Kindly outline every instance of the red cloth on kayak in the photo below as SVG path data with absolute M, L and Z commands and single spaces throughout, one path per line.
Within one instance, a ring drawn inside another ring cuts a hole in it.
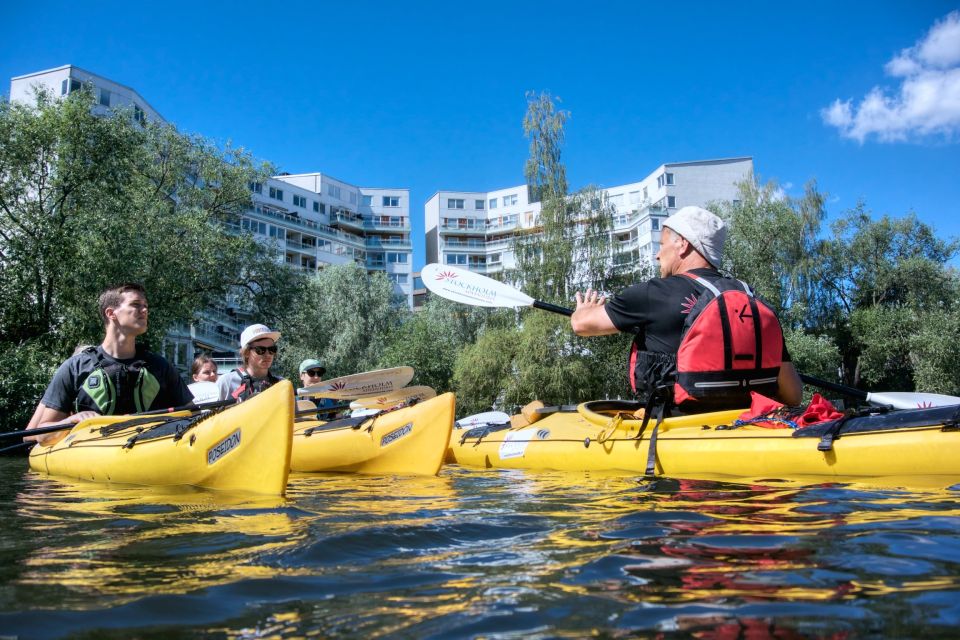
M 843 417 L 843 413 L 839 412 L 831 402 L 818 393 L 814 393 L 810 404 L 798 420 L 799 427 L 804 427 L 823 422 L 839 419 Z
M 754 391 L 751 391 L 751 405 L 750 409 L 739 416 L 739 420 L 748 420 L 752 418 L 767 414 L 783 407 L 785 405 Z

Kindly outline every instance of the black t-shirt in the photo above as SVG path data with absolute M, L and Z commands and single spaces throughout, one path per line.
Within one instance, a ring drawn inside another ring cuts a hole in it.
M 99 365 L 97 355 L 91 351 L 86 350 L 71 357 L 60 366 L 40 401 L 46 406 L 70 414 L 77 410 L 88 410 L 99 411 L 95 405 L 86 406 L 82 401 L 80 407 L 75 406 L 78 394 L 85 380 Z M 192 403 L 193 396 L 179 374 L 163 357 L 145 350 L 137 352 L 137 357 L 129 359 L 114 359 L 99 346 L 95 349 L 103 359 L 105 364 L 118 363 L 129 365 L 139 360 L 145 361 L 146 369 L 161 383 L 159 392 L 149 408 L 156 409 L 180 406 Z
M 683 275 L 675 275 L 664 278 L 656 278 L 631 286 L 609 299 L 605 306 L 607 313 L 615 327 L 621 332 L 635 334 L 634 342 L 638 350 L 675 355 L 679 349 L 681 336 L 687 316 L 695 305 L 703 288 L 691 278 Z M 697 268 L 687 273 L 709 279 L 719 277 L 718 271 L 708 268 Z M 784 345 L 783 361 L 791 361 Z

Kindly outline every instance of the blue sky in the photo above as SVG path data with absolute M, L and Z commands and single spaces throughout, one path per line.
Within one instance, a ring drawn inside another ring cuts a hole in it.
M 834 217 L 863 199 L 875 215 L 915 213 L 945 236 L 960 236 L 960 34 L 957 2 L 654 3 L 650 2 L 485 2 L 473 7 L 451 2 L 120 3 L 5 2 L 0 8 L 5 37 L 0 44 L 0 79 L 70 63 L 133 87 L 181 130 L 240 145 L 289 173 L 320 171 L 360 186 L 410 188 L 416 268 L 423 264 L 423 203 L 438 189 L 488 190 L 522 184 L 527 145 L 522 130 L 526 91 L 550 91 L 571 112 L 564 155 L 571 189 L 591 183 L 611 186 L 639 180 L 664 162 L 751 155 L 762 179 L 775 179 L 793 196 L 812 178 L 830 195 L 828 211 Z

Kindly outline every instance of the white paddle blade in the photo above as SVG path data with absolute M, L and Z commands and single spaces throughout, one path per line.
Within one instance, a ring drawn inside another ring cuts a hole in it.
M 929 393 L 896 392 L 867 393 L 867 401 L 879 405 L 890 405 L 897 409 L 911 409 L 960 405 L 960 397 Z
M 338 399 L 354 399 L 369 396 L 387 394 L 404 387 L 413 379 L 414 371 L 412 367 L 397 367 L 392 368 L 350 375 L 325 381 L 319 384 L 306 387 L 297 390 L 298 395 L 306 397 L 316 397 Z
M 510 286 L 485 276 L 452 266 L 432 263 L 425 266 L 421 272 L 421 278 L 426 288 L 440 296 L 453 301 L 474 306 L 512 308 L 531 306 L 534 302 L 533 298 Z
M 215 382 L 205 381 L 191 383 L 188 388 L 194 398 L 194 403 L 198 405 L 206 403 L 214 402 L 219 400 L 219 387 Z
M 415 386 L 401 389 L 392 393 L 355 400 L 350 404 L 350 408 L 355 410 L 362 409 L 386 409 L 401 404 L 405 404 L 415 401 L 420 401 L 432 398 L 436 396 L 436 391 L 432 388 L 428 386 Z
M 468 429 L 479 426 L 490 424 L 503 424 L 510 421 L 510 416 L 504 412 L 496 411 L 490 411 L 469 416 L 455 422 L 455 428 L 460 429 Z

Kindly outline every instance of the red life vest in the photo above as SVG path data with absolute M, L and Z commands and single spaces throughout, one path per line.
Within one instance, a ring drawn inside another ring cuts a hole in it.
M 686 318 L 676 361 L 676 379 L 673 390 L 675 404 L 695 407 L 698 402 L 712 405 L 749 406 L 751 390 L 773 397 L 778 391 L 778 377 L 783 355 L 783 333 L 776 315 L 770 307 L 756 298 L 746 284 L 736 279 L 721 277 L 710 281 L 689 273 L 683 273 L 706 289 Z

